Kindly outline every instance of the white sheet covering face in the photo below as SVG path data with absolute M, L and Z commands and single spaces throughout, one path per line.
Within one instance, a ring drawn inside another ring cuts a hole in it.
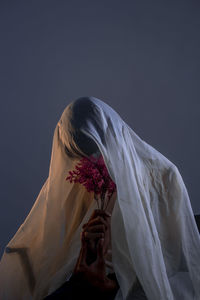
M 54 133 L 49 175 L 40 192 L 29 214 L 7 246 L 0 262 L 0 299 L 7 300 L 14 300 L 41 299 L 55 290 L 65 281 L 67 276 L 73 271 L 80 249 L 80 234 L 82 225 L 87 221 L 96 205 L 93 195 L 89 193 L 79 184 L 71 184 L 65 180 L 69 170 L 73 169 L 81 155 L 93 153 L 102 154 L 111 177 L 117 186 L 117 197 L 111 217 L 112 253 L 112 262 L 120 287 L 115 299 L 134 299 L 132 290 L 137 276 L 149 300 L 200 300 L 200 238 L 193 214 L 189 197 L 182 178 L 176 166 L 159 152 L 144 141 L 131 129 L 111 107 L 101 100 L 94 97 L 82 97 L 70 103 L 66 108 L 56 126 Z M 66 154 L 66 149 L 70 150 L 78 156 L 72 157 Z

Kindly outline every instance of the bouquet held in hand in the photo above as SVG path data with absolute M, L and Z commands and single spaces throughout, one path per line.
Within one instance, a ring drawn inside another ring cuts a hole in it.
M 73 183 L 78 183 L 82 184 L 86 188 L 88 192 L 94 192 L 94 197 L 97 202 L 98 208 L 106 211 L 109 201 L 116 189 L 116 185 L 115 184 L 110 177 L 102 156 L 102 155 L 98 158 L 96 158 L 91 155 L 90 158 L 84 157 L 78 162 L 73 171 L 69 171 L 69 176 L 65 179 L 70 181 L 70 183 L 75 182 Z M 100 200 L 100 205 L 98 204 Z

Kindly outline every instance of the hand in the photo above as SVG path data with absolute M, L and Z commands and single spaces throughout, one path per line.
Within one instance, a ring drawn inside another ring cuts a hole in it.
M 109 247 L 109 246 L 111 239 L 111 227 L 110 229 L 111 215 L 107 212 L 102 210 L 96 209 L 91 216 L 89 220 L 86 224 L 83 225 L 83 234 L 88 244 L 88 254 L 90 254 L 90 256 L 96 257 L 97 251 L 97 245 L 98 241 L 100 238 L 104 238 L 103 249 L 103 255 L 105 256 Z
M 95 261 L 89 265 L 87 263 L 87 257 L 88 245 L 86 239 L 85 239 L 83 234 L 82 233 L 81 242 L 82 240 L 82 245 L 78 259 L 74 270 L 73 275 L 77 276 L 77 274 L 80 281 L 80 278 L 83 282 L 88 283 L 102 292 L 110 292 L 112 293 L 117 291 L 119 286 L 115 280 L 112 280 L 107 277 L 106 274 L 105 262 L 103 253 L 104 239 L 100 238 L 98 241 L 97 246 L 97 257 Z

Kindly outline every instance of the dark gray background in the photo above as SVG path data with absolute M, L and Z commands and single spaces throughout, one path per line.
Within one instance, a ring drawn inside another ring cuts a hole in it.
M 0 12 L 1 47 L 0 46 L 1 77 L 0 81 L 1 115 L 0 121 L 1 145 L 0 234 L 1 252 L 28 214 L 48 174 L 54 128 L 62 112 L 68 103 L 81 96 L 94 96 L 106 102 L 113 107 L 138 135 L 170 159 L 179 168 L 189 193 L 194 213 L 200 213 L 199 176 L 200 163 L 199 159 L 200 147 L 199 135 L 200 95 L 199 81 L 200 77 L 200 38 L 199 34 L 200 24 L 200 2 L 191 0 L 185 1 L 107 1 L 75 1 L 1 1 Z

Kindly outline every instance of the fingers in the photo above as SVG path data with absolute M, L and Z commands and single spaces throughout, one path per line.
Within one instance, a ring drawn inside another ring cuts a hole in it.
M 100 210 L 95 210 L 92 215 L 93 216 L 97 216 L 92 219 L 90 219 L 87 223 L 82 226 L 83 232 L 84 237 L 87 242 L 88 248 L 88 250 L 92 251 L 97 253 L 97 247 L 98 239 L 104 238 L 106 243 L 104 245 L 108 244 L 108 236 L 110 229 L 110 216 L 107 212 Z M 107 249 L 106 246 L 103 248 Z
M 98 217 L 92 221 L 83 228 L 84 236 L 87 239 L 91 238 L 94 239 L 104 237 L 108 226 L 105 222 L 106 221 L 99 219 L 102 217 Z
M 93 239 L 102 238 L 104 237 L 104 233 L 100 232 L 95 233 L 91 232 L 85 232 L 87 231 L 83 232 L 84 238 L 87 240 Z
M 99 224 L 101 225 L 92 225 L 94 226 L 89 225 L 86 227 L 85 227 L 83 231 L 88 232 L 94 233 L 93 232 L 97 233 L 101 232 L 105 233 L 106 229 L 106 226 L 103 224 Z
M 108 235 L 108 230 L 110 226 L 110 223 L 101 216 L 97 216 L 97 217 L 91 220 L 87 223 L 83 225 L 83 232 L 84 236 L 87 241 L 90 240 L 96 241 L 98 239 L 102 238 L 106 238 L 107 233 Z M 93 250 L 95 250 L 93 246 L 92 248 L 91 245 L 87 245 Z
M 111 217 L 111 214 L 108 212 L 103 210 L 97 209 L 95 209 L 92 214 L 89 220 L 89 221 L 97 217 L 98 216 L 107 217 Z
M 97 215 L 111 217 L 111 215 L 108 211 L 97 209 L 95 211 L 96 216 Z
M 87 222 L 89 223 L 84 224 L 82 228 L 85 229 L 85 227 L 95 225 L 103 224 L 106 228 L 107 230 L 108 225 L 105 219 L 101 216 L 97 216 L 97 217 L 89 221 Z

